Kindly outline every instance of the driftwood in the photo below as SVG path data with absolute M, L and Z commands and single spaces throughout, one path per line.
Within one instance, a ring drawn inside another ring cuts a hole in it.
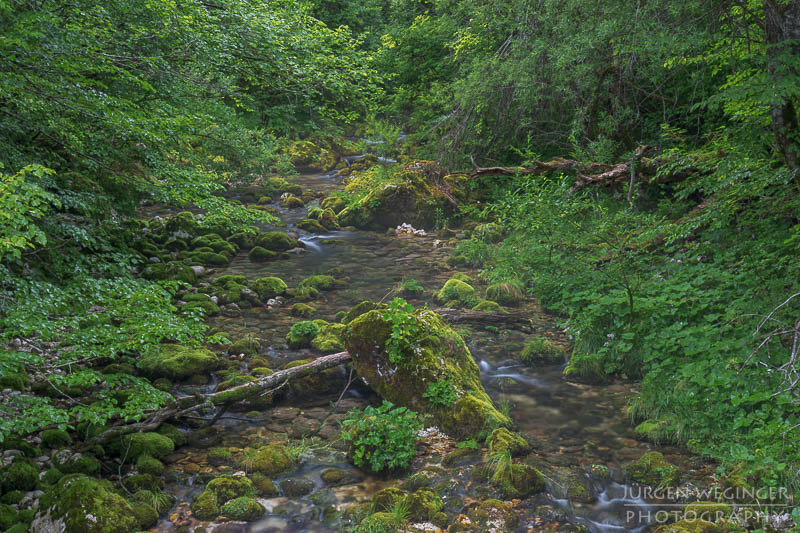
M 639 146 L 636 151 L 631 161 L 617 164 L 582 162 L 570 159 L 556 158 L 546 162 L 536 162 L 530 167 L 479 167 L 471 157 L 474 168 L 472 172 L 457 174 L 467 176 L 471 178 L 492 177 L 509 177 L 544 174 L 552 172 L 573 172 L 576 176 L 576 180 L 572 187 L 571 192 L 590 186 L 618 187 L 630 184 L 635 179 L 644 178 L 645 183 L 668 183 L 683 180 L 692 173 L 692 169 L 670 174 L 658 175 L 658 167 L 667 161 L 662 158 L 648 158 L 644 156 L 655 149 L 649 146 Z
M 438 308 L 432 310 L 438 314 L 446 321 L 452 323 L 468 323 L 486 325 L 492 325 L 498 327 L 502 327 L 524 331 L 528 331 L 533 329 L 533 323 L 529 315 L 525 313 L 491 313 L 468 310 L 463 310 L 448 308 Z
M 182 416 L 201 409 L 210 408 L 225 408 L 231 404 L 247 399 L 269 394 L 286 384 L 289 380 L 315 374 L 350 361 L 351 357 L 347 351 L 320 357 L 309 363 L 288 369 L 275 372 L 256 381 L 244 384 L 219 392 L 180 397 L 170 405 L 150 413 L 144 421 L 133 424 L 128 424 L 121 422 L 117 425 L 87 441 L 86 446 L 104 442 L 116 437 L 135 432 L 151 431 L 155 429 L 165 421 Z

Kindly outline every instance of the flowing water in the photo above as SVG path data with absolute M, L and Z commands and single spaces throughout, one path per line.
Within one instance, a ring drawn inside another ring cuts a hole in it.
M 629 514 L 654 510 L 659 502 L 646 501 L 622 481 L 620 466 L 639 457 L 653 446 L 635 439 L 624 408 L 636 391 L 633 384 L 619 382 L 602 386 L 581 385 L 565 381 L 558 366 L 528 368 L 519 363 L 518 355 L 531 332 L 493 331 L 473 326 L 463 332 L 483 375 L 484 385 L 496 403 L 509 411 L 519 430 L 536 443 L 529 461 L 548 478 L 548 493 L 524 500 L 517 510 L 522 515 L 519 531 L 555 530 L 572 531 L 580 523 L 593 532 L 641 531 L 645 526 Z M 207 530 L 263 532 L 294 531 L 324 532 L 340 530 L 336 511 L 371 498 L 376 491 L 401 481 L 370 476 L 350 466 L 336 434 L 337 423 L 348 409 L 377 401 L 369 390 L 355 383 L 336 407 L 331 407 L 339 393 L 316 399 L 297 397 L 290 392 L 273 406 L 254 413 L 226 413 L 212 428 L 189 433 L 191 443 L 167 459 L 167 491 L 179 497 L 179 504 L 155 530 L 172 532 L 180 525 L 197 526 L 187 507 L 203 486 L 199 482 L 231 468 L 211 465 L 207 455 L 210 447 L 227 446 L 237 458 L 246 446 L 291 441 L 303 459 L 301 469 L 274 479 L 277 487 L 300 480 L 312 487 L 308 495 L 260 499 L 268 512 L 262 520 L 250 524 L 230 523 Z M 281 262 L 253 263 L 241 252 L 229 266 L 213 274 L 241 274 L 252 280 L 266 276 L 278 276 L 291 287 L 309 275 L 330 273 L 347 281 L 347 287 L 322 294 L 310 304 L 318 309 L 313 317 L 335 322 L 335 314 L 365 300 L 386 300 L 397 283 L 413 277 L 427 289 L 423 299 L 409 301 L 416 306 L 425 305 L 453 272 L 444 263 L 450 252 L 447 244 L 432 236 L 395 235 L 361 231 L 337 231 L 315 236 L 296 229 L 295 224 L 305 217 L 306 209 L 287 209 L 276 206 L 287 226 L 281 230 L 297 233 L 306 251 Z M 295 319 L 281 305 L 246 310 L 236 318 L 215 317 L 209 322 L 236 339 L 249 332 L 262 341 L 262 357 L 268 360 L 271 368 L 279 368 L 288 361 L 319 356 L 309 350 L 288 350 L 284 338 Z M 442 456 L 453 449 L 453 442 L 435 435 L 423 443 L 411 471 L 422 471 L 450 485 L 444 510 L 457 514 L 466 503 L 479 499 L 486 489 L 468 479 L 473 466 L 487 459 L 478 454 L 448 468 L 442 465 Z M 710 468 L 676 448 L 660 447 L 666 458 L 681 468 L 683 479 L 700 483 Z M 537 333 L 565 344 L 567 340 L 552 318 L 531 301 L 522 308 L 532 319 Z M 342 187 L 334 173 L 301 175 L 294 180 L 305 188 L 329 193 Z M 343 484 L 324 482 L 322 473 L 338 468 L 346 476 Z M 566 483 L 578 483 L 587 490 L 579 497 L 571 497 Z M 215 381 L 200 387 L 204 392 L 213 388 Z M 342 368 L 342 383 L 348 378 Z

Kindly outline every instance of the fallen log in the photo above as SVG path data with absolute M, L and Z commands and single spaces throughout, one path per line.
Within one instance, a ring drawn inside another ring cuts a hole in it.
M 491 325 L 524 331 L 529 331 L 534 329 L 533 322 L 528 314 L 519 312 L 515 313 L 491 313 L 468 310 L 463 310 L 448 308 L 438 308 L 432 310 L 438 314 L 446 321 L 452 323 L 468 323 L 486 325 Z
M 85 442 L 85 446 L 91 446 L 129 433 L 151 431 L 168 420 L 205 408 L 225 407 L 231 404 L 270 393 L 286 384 L 291 379 L 295 379 L 318 373 L 350 361 L 352 356 L 347 352 L 341 352 L 317 358 L 310 363 L 275 372 L 256 381 L 239 385 L 223 391 L 206 394 L 200 394 L 182 397 L 162 408 L 149 413 L 145 420 L 132 424 L 121 422 L 100 434 Z

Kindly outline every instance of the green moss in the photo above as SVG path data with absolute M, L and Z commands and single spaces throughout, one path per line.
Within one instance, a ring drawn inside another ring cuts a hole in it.
M 541 473 L 536 469 L 526 464 L 521 464 L 509 463 L 501 467 L 498 467 L 491 478 L 492 484 L 499 489 L 504 498 L 524 498 L 535 493 L 542 492 L 545 488 L 545 480 Z
M 54 461 L 54 465 L 65 474 L 81 473 L 89 475 L 97 474 L 100 470 L 100 464 L 98 460 L 90 455 L 81 454 L 76 458 L 71 458 L 65 463 L 59 463 L 58 461 Z
M 246 457 L 244 466 L 248 470 L 258 472 L 268 477 L 272 477 L 288 470 L 293 467 L 293 462 L 286 448 L 280 445 L 267 445 L 255 450 L 251 457 Z
M 66 533 L 129 533 L 139 530 L 140 523 L 131 505 L 115 492 L 109 482 L 95 479 L 79 474 L 63 477 L 57 487 L 54 496 L 55 507 L 52 517 L 64 519 Z
M 214 466 L 218 466 L 228 464 L 232 464 L 233 458 L 233 454 L 228 448 L 218 447 L 210 450 L 207 455 L 208 462 Z
M 344 351 L 344 343 L 342 336 L 346 327 L 344 324 L 329 323 L 325 323 L 311 342 L 312 347 L 324 353 L 334 353 Z
M 351 308 L 340 321 L 344 324 L 348 324 L 353 320 L 361 315 L 373 310 L 382 310 L 387 308 L 386 304 L 369 301 L 362 301 L 362 302 Z
M 127 462 L 133 462 L 143 455 L 147 455 L 159 459 L 173 452 L 175 447 L 173 441 L 166 436 L 153 432 L 148 432 L 144 433 L 137 433 L 125 435 L 120 439 L 120 443 L 113 447 L 121 457 L 126 457 Z
M 267 511 L 258 501 L 251 497 L 239 497 L 228 502 L 222 506 L 221 513 L 225 516 L 234 520 L 249 521 L 254 521 L 262 516 Z
M 311 219 L 305 219 L 297 222 L 297 227 L 301 229 L 310 233 L 326 233 L 327 230 L 319 221 Z
M 697 519 L 704 520 L 710 522 L 716 522 L 721 519 L 726 519 L 730 517 L 733 511 L 731 504 L 723 502 L 697 501 L 686 505 L 683 511 L 684 518 L 688 520 Z
M 190 254 L 190 258 L 194 261 L 201 264 L 209 266 L 227 266 L 230 262 L 230 258 L 223 254 L 215 252 L 201 251 L 196 251 Z
M 160 492 L 165 486 L 164 480 L 160 477 L 149 474 L 135 474 L 123 478 L 121 483 L 126 490 L 133 493 L 138 491 L 145 490 L 153 492 Z
M 18 521 L 18 512 L 11 505 L 7 504 L 0 504 L 0 528 L 5 531 Z
M 338 196 L 328 196 L 321 201 L 320 205 L 323 210 L 330 210 L 334 213 L 337 214 L 343 210 L 347 206 L 347 202 L 342 198 Z
M 262 300 L 273 298 L 284 295 L 288 287 L 284 281 L 276 277 L 265 277 L 255 280 L 251 285 L 251 289 L 255 291 Z
M 402 368 L 395 370 L 384 347 L 391 332 L 391 325 L 380 311 L 371 311 L 356 318 L 349 324 L 345 334 L 346 347 L 352 356 L 355 370 L 381 397 L 396 404 L 405 406 L 416 412 L 431 415 L 435 424 L 448 434 L 459 439 L 484 438 L 496 428 L 510 425 L 510 419 L 495 408 L 482 386 L 479 370 L 464 342 L 439 316 L 428 310 L 419 310 L 414 313 L 421 328 L 413 348 L 413 357 L 408 357 Z M 424 396 L 429 383 L 450 380 L 458 396 L 455 402 L 447 407 L 438 406 L 432 407 Z
M 6 530 L 6 533 L 28 533 L 29 529 L 27 523 L 17 523 Z
M 266 367 L 256 367 L 251 369 L 250 370 L 250 374 L 254 376 L 266 376 L 271 374 L 275 372 L 271 369 Z
M 133 512 L 136 517 L 139 524 L 140 528 L 145 529 L 155 526 L 158 521 L 159 516 L 158 515 L 154 508 L 148 505 L 140 503 L 137 503 L 132 506 Z
M 176 449 L 182 446 L 186 443 L 186 439 L 179 429 L 173 425 L 164 423 L 160 425 L 156 432 L 172 440 Z
M 165 226 L 167 231 L 172 232 L 176 232 L 180 231 L 191 234 L 196 234 L 198 230 L 197 222 L 193 213 L 187 211 L 183 211 L 175 214 L 167 219 Z
M 639 483 L 656 487 L 675 486 L 678 481 L 678 469 L 666 461 L 661 453 L 656 451 L 649 451 L 638 460 L 625 466 L 623 471 L 630 479 Z
M 72 437 L 65 431 L 57 429 L 48 429 L 50 430 L 45 430 L 40 434 L 42 447 L 51 448 L 62 448 L 68 446 L 72 443 Z
M 330 208 L 318 209 L 309 210 L 308 217 L 310 219 L 316 220 L 325 230 L 338 230 L 340 227 L 336 213 Z
M 563 349 L 545 337 L 535 337 L 526 342 L 520 357 L 522 361 L 528 365 L 533 366 L 563 363 L 565 354 Z
M 296 209 L 304 207 L 305 205 L 304 201 L 296 196 L 290 195 L 281 200 L 281 205 L 286 208 L 292 209 Z
M 305 287 L 301 288 L 297 288 L 287 289 L 286 295 L 291 298 L 294 298 L 301 301 L 307 301 L 312 300 L 319 295 L 319 291 L 312 287 Z
M 518 519 L 511 504 L 494 499 L 488 499 L 471 508 L 468 512 L 468 516 L 471 522 L 481 530 L 496 529 L 511 530 L 517 525 Z
M 48 485 L 55 485 L 65 474 L 56 468 L 50 468 L 40 480 L 44 483 Z
M 27 374 L 23 372 L 17 373 L 8 372 L 0 376 L 0 389 L 10 388 L 19 391 L 25 391 L 30 383 Z
M 25 492 L 18 490 L 14 490 L 4 493 L 0 499 L 1 503 L 12 505 L 18 504 L 25 496 Z
M 351 470 L 335 467 L 326 469 L 321 475 L 321 478 L 324 483 L 329 486 L 339 486 L 347 484 L 355 483 L 361 480 L 361 476 L 357 475 Z
M 334 289 L 340 285 L 332 276 L 322 275 L 317 275 L 306 278 L 299 283 L 298 287 L 301 288 L 311 287 L 321 291 L 329 291 Z
M 299 246 L 297 240 L 283 232 L 265 232 L 257 235 L 255 239 L 254 244 L 271 251 L 285 251 Z
M 248 256 L 249 259 L 254 262 L 265 262 L 275 260 L 279 258 L 279 254 L 276 252 L 268 250 L 260 246 L 255 246 L 249 251 Z
M 140 473 L 156 476 L 161 476 L 164 471 L 164 466 L 162 462 L 147 454 L 144 454 L 139 456 L 136 463 L 137 469 Z
M 228 354 L 243 354 L 253 356 L 258 354 L 261 346 L 260 342 L 252 335 L 249 334 L 228 346 Z
M 293 316 L 305 318 L 309 318 L 316 312 L 316 308 L 312 306 L 302 303 L 298 303 L 293 305 L 289 308 L 290 314 Z
M 226 474 L 218 477 L 209 482 L 206 486 L 206 492 L 213 493 L 218 504 L 223 504 L 228 501 L 241 497 L 251 497 L 255 495 L 255 490 L 252 481 L 248 478 L 244 476 L 235 476 Z
M 3 492 L 8 492 L 14 490 L 28 491 L 34 490 L 39 479 L 39 471 L 36 465 L 32 460 L 22 457 L 16 457 L 11 464 L 0 470 L 0 480 Z
M 209 372 L 219 367 L 219 359 L 215 353 L 203 348 L 196 348 L 170 344 L 161 346 L 160 353 L 154 354 L 141 358 L 138 363 L 139 368 L 146 375 L 152 378 L 165 377 L 171 379 L 184 379 L 196 374 Z
M 135 368 L 132 364 L 126 363 L 113 363 L 104 367 L 102 371 L 103 374 L 126 374 L 131 375 L 135 374 Z
M 312 341 L 320 331 L 321 326 L 312 321 L 301 321 L 293 324 L 286 338 L 289 347 L 294 349 L 310 347 Z
M 488 313 L 509 313 L 504 309 L 496 302 L 489 300 L 481 300 L 478 304 L 473 307 L 472 310 L 477 311 Z
M 671 418 L 657 420 L 653 419 L 645 421 L 636 426 L 635 433 L 639 439 L 646 440 L 654 443 L 675 444 L 678 440 L 678 435 L 680 431 L 680 427 L 677 421 Z
M 359 525 L 356 530 L 356 533 L 395 533 L 402 530 L 403 523 L 398 521 L 395 514 L 384 512 L 377 512 L 366 517 Z
M 389 487 L 376 493 L 373 497 L 372 502 L 375 509 L 379 511 L 387 511 L 392 509 L 399 502 L 404 502 L 410 493 L 396 487 Z
M 687 520 L 689 519 L 676 522 L 672 524 L 659 526 L 655 529 L 655 533 L 719 533 L 721 529 L 713 523 L 703 520 Z
M 455 279 L 450 279 L 445 284 L 440 291 L 436 292 L 435 299 L 440 304 L 454 305 L 458 307 L 471 307 L 476 305 L 477 301 L 475 290 L 472 286 L 465 282 Z
M 489 285 L 486 291 L 486 295 L 487 299 L 495 301 L 503 305 L 518 305 L 524 297 L 524 293 L 522 287 L 516 283 L 508 282 L 502 282 Z
M 410 519 L 417 521 L 428 521 L 433 519 L 434 515 L 440 511 L 443 506 L 443 502 L 440 496 L 430 488 L 425 487 L 419 489 L 405 498 L 405 503 L 407 506 Z
M 142 277 L 149 280 L 173 280 L 182 281 L 193 285 L 197 283 L 197 275 L 190 267 L 182 263 L 176 262 L 169 262 L 165 263 L 159 263 L 147 265 L 142 272 Z M 228 264 L 226 259 L 225 264 Z
M 247 250 L 251 249 L 254 245 L 255 241 L 255 236 L 253 233 L 245 232 L 240 232 L 234 234 L 230 236 L 228 240 L 236 245 L 239 249 L 243 250 Z
M 199 520 L 214 520 L 219 515 L 220 511 L 216 497 L 212 492 L 204 491 L 197 496 L 193 501 L 191 505 L 192 515 Z
M 497 453 L 507 451 L 513 456 L 523 455 L 530 450 L 530 446 L 524 437 L 505 428 L 498 428 L 492 432 L 486 441 L 491 456 Z
M 256 495 L 263 497 L 272 497 L 277 495 L 278 491 L 272 480 L 260 472 L 255 472 L 249 475 L 254 487 Z
M 305 478 L 289 478 L 280 482 L 280 486 L 282 491 L 285 496 L 294 498 L 306 495 L 312 492 L 314 488 L 314 483 L 312 480 Z

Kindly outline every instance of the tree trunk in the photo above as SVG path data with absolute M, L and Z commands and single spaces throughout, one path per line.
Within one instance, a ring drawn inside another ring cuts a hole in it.
M 777 146 L 785 164 L 794 171 L 800 170 L 800 130 L 798 118 L 798 90 L 795 84 L 800 82 L 798 67 L 800 63 L 800 0 L 764 0 L 765 16 L 765 28 L 767 48 L 767 71 L 772 80 L 776 94 L 776 102 L 772 104 L 770 111 Z M 786 89 L 794 85 L 794 89 Z

